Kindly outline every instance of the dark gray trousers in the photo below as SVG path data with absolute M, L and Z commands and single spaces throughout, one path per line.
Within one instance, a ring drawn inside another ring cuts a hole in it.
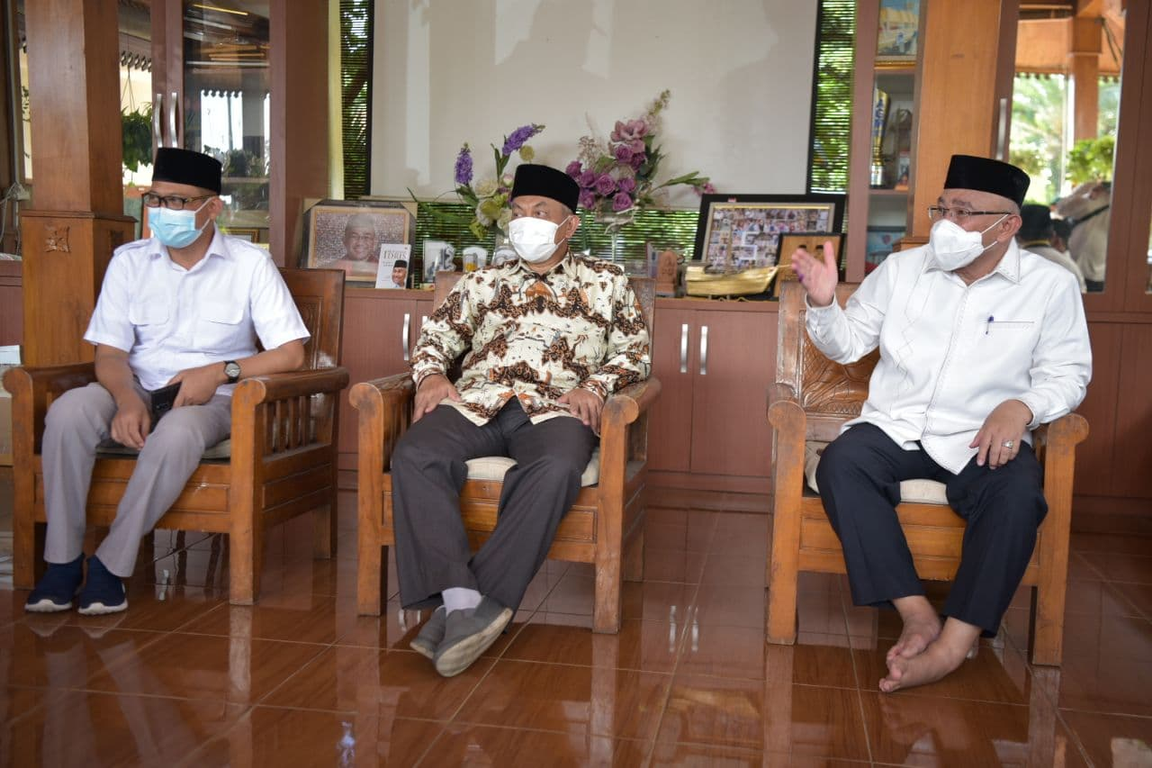
M 1042 492 L 1041 469 L 1030 445 L 1022 444 L 1015 459 L 994 470 L 976 464 L 975 456 L 957 476 L 940 466 L 923 450 L 904 450 L 878 428 L 868 423 L 851 427 L 825 449 L 816 473 L 824 507 L 843 547 L 854 604 L 861 605 L 887 605 L 895 598 L 925 594 L 894 509 L 900 498 L 899 484 L 902 480 L 925 478 L 945 483 L 950 507 L 966 521 L 961 562 L 944 609 L 944 614 L 982 628 L 986 634 L 995 634 L 1021 580 L 1035 546 L 1037 529 L 1048 511 Z
M 533 425 L 514 396 L 489 423 L 477 427 L 451 406 L 440 406 L 411 426 L 395 447 L 391 463 L 397 567 L 402 605 L 411 609 L 439 602 L 439 592 L 452 587 L 472 588 L 515 611 L 528 585 L 545 559 L 559 523 L 579 493 L 581 476 L 598 441 L 591 429 L 573 417 L 558 417 Z M 484 456 L 507 456 L 518 462 L 504 477 L 495 532 L 473 556 L 460 513 L 459 494 L 467 475 L 466 460 Z

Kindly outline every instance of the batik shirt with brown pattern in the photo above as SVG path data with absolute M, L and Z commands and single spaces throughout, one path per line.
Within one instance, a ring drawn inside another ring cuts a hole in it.
M 465 352 L 456 386 L 462 402 L 445 401 L 478 426 L 488 422 L 515 395 L 533 423 L 569 413 L 566 406 L 556 401 L 565 393 L 580 386 L 606 400 L 609 394 L 648 377 L 651 369 L 649 336 L 640 305 L 622 269 L 611 263 L 568 256 L 548 272 L 539 276 L 518 261 L 465 274 L 424 325 L 411 365 L 416 387 L 430 375 L 445 374 L 452 362 Z

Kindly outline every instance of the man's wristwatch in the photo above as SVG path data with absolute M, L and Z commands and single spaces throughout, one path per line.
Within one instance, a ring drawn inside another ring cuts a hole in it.
M 224 362 L 224 372 L 227 378 L 227 384 L 235 384 L 239 379 L 241 375 L 241 369 L 239 364 L 235 361 L 229 361 Z

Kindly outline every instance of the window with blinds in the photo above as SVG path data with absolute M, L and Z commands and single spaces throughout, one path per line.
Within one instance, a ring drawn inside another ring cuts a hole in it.
M 344 199 L 355 199 L 369 192 L 372 46 L 373 12 L 374 0 L 340 0 L 341 91 L 341 121 L 343 157 Z
M 855 0 L 821 0 L 818 12 L 811 139 L 808 184 L 809 192 L 845 192 L 847 188 L 850 138 L 851 132 L 855 13 Z

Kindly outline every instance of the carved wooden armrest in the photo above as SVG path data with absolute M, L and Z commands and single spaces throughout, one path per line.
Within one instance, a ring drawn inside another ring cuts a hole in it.
M 238 383 L 234 395 L 254 404 L 272 402 L 302 396 L 338 392 L 348 386 L 349 376 L 348 370 L 340 366 L 313 370 L 294 371 L 247 378 Z
M 50 400 L 71 389 L 82 387 L 96 381 L 94 363 L 89 362 L 66 365 L 39 367 L 17 367 L 8 370 L 3 376 L 4 387 L 12 396 L 13 452 L 26 451 L 30 457 L 34 446 L 38 448 L 44 428 L 44 421 Z
M 610 395 L 604 406 L 602 418 L 602 431 L 612 425 L 612 428 L 623 427 L 636 421 L 642 413 L 648 410 L 660 393 L 661 383 L 653 376 L 646 380 L 630 385 L 621 390 Z
M 355 384 L 351 389 L 349 399 L 358 412 L 358 432 L 359 472 L 363 478 L 368 473 L 380 473 L 389 465 L 391 453 L 397 441 L 409 425 L 415 393 L 415 385 L 408 373 L 402 373 Z

